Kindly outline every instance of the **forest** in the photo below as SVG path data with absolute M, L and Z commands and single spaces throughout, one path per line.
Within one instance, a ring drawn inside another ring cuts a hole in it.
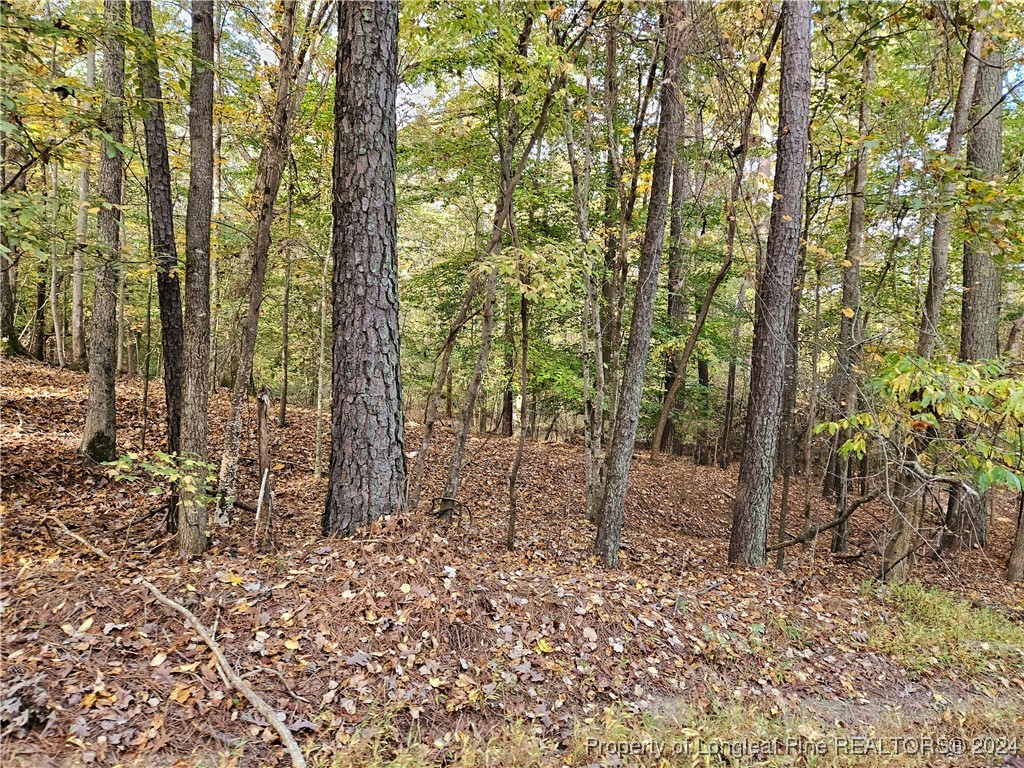
M 1001 0 L 0 0 L 0 761 L 9 766 L 456 766 L 1024 766 L 1024 4 Z

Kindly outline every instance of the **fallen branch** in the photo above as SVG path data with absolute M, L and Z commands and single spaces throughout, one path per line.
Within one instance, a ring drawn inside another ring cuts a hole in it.
M 181 604 L 168 598 L 150 582 L 140 578 L 139 582 L 151 592 L 158 602 L 184 616 L 208 646 L 233 687 L 245 697 L 252 705 L 269 723 L 276 732 L 291 757 L 293 768 L 306 768 L 306 761 L 290 730 L 277 713 L 233 668 L 218 644 L 194 614 Z
M 277 676 L 281 681 L 290 696 L 297 700 L 308 704 L 312 702 L 308 699 L 296 693 L 281 672 L 272 668 L 259 666 L 240 676 L 244 679 L 260 672 L 268 673 Z
M 234 669 L 209 631 L 192 612 L 179 603 L 167 597 L 154 585 L 140 576 L 136 582 L 150 591 L 158 602 L 182 615 L 210 648 L 218 665 L 232 687 L 244 696 L 250 703 L 268 722 L 277 733 L 291 758 L 293 768 L 306 768 L 307 764 L 303 754 L 290 730 L 276 712 Z M 42 519 L 52 521 L 66 534 L 82 544 L 94 554 L 107 561 L 114 562 L 114 558 L 78 534 L 72 532 L 61 520 L 46 514 Z
M 820 534 L 843 524 L 851 517 L 854 511 L 862 505 L 876 499 L 880 494 L 880 489 L 876 489 L 865 495 L 857 498 L 850 502 L 843 514 L 828 523 L 810 528 L 798 537 L 793 537 L 784 542 L 775 545 L 766 549 L 766 552 L 774 552 L 797 544 L 809 542 Z

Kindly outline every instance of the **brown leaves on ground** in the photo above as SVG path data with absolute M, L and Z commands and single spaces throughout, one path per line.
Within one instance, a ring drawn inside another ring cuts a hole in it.
M 326 482 L 312 479 L 314 411 L 292 406 L 287 428 L 274 431 L 276 554 L 260 555 L 251 548 L 251 514 L 237 515 L 230 528 L 212 531 L 212 550 L 198 562 L 179 559 L 158 517 L 142 518 L 161 501 L 145 494 L 151 484 L 114 482 L 104 467 L 86 465 L 75 453 L 87 395 L 84 375 L 5 360 L 4 425 L 3 667 L 0 712 L 5 758 L 35 765 L 59 762 L 113 763 L 126 754 L 146 760 L 234 750 L 273 761 L 281 756 L 272 731 L 226 683 L 202 640 L 133 581 L 142 574 L 210 627 L 236 669 L 280 711 L 300 742 L 345 745 L 359 729 L 390 730 L 398 741 L 414 726 L 424 738 L 462 729 L 483 735 L 510 717 L 555 737 L 614 702 L 639 710 L 677 696 L 703 708 L 719 697 L 761 700 L 780 707 L 797 707 L 811 699 L 895 703 L 921 689 L 893 663 L 866 648 L 866 629 L 884 618 L 885 607 L 859 586 L 875 565 L 872 554 L 846 564 L 833 561 L 822 547 L 789 550 L 787 571 L 735 572 L 724 565 L 734 474 L 672 458 L 658 468 L 638 459 L 631 478 L 621 571 L 602 571 L 590 555 L 594 531 L 583 515 L 582 447 L 530 442 L 521 473 L 518 549 L 503 550 L 508 472 L 515 442 L 495 437 L 473 439 L 462 498 L 474 509 L 474 525 L 448 529 L 418 513 L 377 522 L 351 540 L 324 540 L 318 533 Z M 953 569 L 924 561 L 920 575 L 971 598 L 1019 605 L 1022 598 L 997 576 L 1014 520 L 1001 508 L 988 553 L 968 552 Z M 139 449 L 141 381 L 119 381 L 119 448 Z M 874 503 L 854 519 L 855 546 L 870 548 L 886 509 Z M 41 519 L 50 513 L 118 559 L 114 568 Z M 451 436 L 441 433 L 423 497 L 439 496 Z M 162 388 L 152 383 L 148 449 L 162 443 Z M 212 457 L 228 405 L 220 393 L 211 406 Z M 994 670 L 995 685 L 1008 690 L 1021 686 L 1020 670 Z M 256 498 L 256 472 L 243 462 L 242 499 Z M 243 455 L 254 456 L 254 411 L 248 415 Z M 813 518 L 827 521 L 830 506 L 815 499 Z M 982 683 L 961 679 L 965 694 Z M 801 479 L 794 508 L 803 510 Z

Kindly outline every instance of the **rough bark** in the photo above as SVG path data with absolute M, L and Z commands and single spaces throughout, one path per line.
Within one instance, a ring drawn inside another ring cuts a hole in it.
M 745 445 L 742 453 L 730 541 L 729 562 L 758 567 L 764 564 L 771 498 L 777 454 L 784 380 L 785 350 L 794 299 L 808 143 L 810 85 L 811 2 L 794 0 L 782 5 L 782 56 L 776 170 L 766 260 L 756 299 L 754 337 Z
M 994 258 L 999 250 L 984 237 L 983 230 L 988 226 L 984 212 L 980 215 L 968 208 L 967 229 L 963 247 L 963 283 L 961 321 L 960 360 L 965 361 L 987 360 L 999 356 L 999 338 L 1000 269 Z M 1002 174 L 1002 104 L 1003 56 L 998 49 L 986 55 L 980 66 L 970 116 L 970 127 L 967 143 L 967 164 L 969 177 L 979 183 L 979 194 L 986 197 L 989 187 Z M 956 546 L 985 546 L 987 540 L 990 494 L 959 494 L 951 502 L 958 512 L 951 526 Z
M 1024 580 L 1024 492 L 1018 495 L 1017 527 L 1007 568 L 1007 582 L 1018 582 Z
M 596 552 L 606 567 L 617 567 L 623 523 L 630 465 L 634 448 L 646 365 L 650 348 L 655 296 L 668 211 L 672 169 L 682 111 L 677 90 L 676 73 L 682 63 L 684 32 L 684 17 L 682 3 L 669 4 L 666 13 L 666 48 L 659 123 L 647 219 L 640 259 L 638 284 L 633 306 L 632 319 L 612 440 L 607 453 L 605 468 L 605 489 L 595 545 Z
M 406 496 L 402 398 L 399 373 L 399 326 L 398 321 L 396 195 L 395 189 L 398 2 L 377 2 L 365 8 L 355 3 L 339 3 L 338 49 L 336 62 L 333 233 L 333 312 L 332 447 L 323 533 L 346 535 L 373 519 L 403 510 Z
M 183 389 L 183 408 L 181 414 L 181 453 L 191 459 L 206 462 L 207 456 L 210 337 L 210 289 L 211 221 L 214 164 L 212 123 L 214 94 L 213 45 L 213 0 L 192 0 L 192 64 L 189 123 L 190 147 L 190 170 L 189 195 L 186 212 Z M 208 512 L 204 503 L 187 494 L 182 494 L 178 512 L 178 546 L 183 551 L 195 554 L 205 551 Z
M 122 153 L 119 147 L 124 137 L 124 52 L 123 33 L 126 9 L 123 0 L 104 0 L 103 21 L 103 101 L 101 109 L 101 127 L 114 141 L 106 141 L 99 163 L 98 191 L 101 201 L 101 209 L 98 215 L 98 241 L 102 252 L 98 256 L 94 282 L 94 300 L 90 335 L 89 366 L 89 394 L 85 425 L 80 450 L 83 455 L 95 461 L 111 461 L 117 456 L 115 376 L 117 332 L 117 300 L 119 279 L 120 227 L 122 195 Z
M 506 547 L 509 551 L 514 550 L 517 519 L 517 481 L 525 448 L 526 434 L 525 426 L 526 422 L 528 367 L 528 325 L 529 307 L 526 293 L 520 293 L 520 384 L 520 431 L 515 455 L 509 472 L 509 511 L 506 535 Z M 520 276 L 524 281 L 526 276 Z
M 939 318 L 948 274 L 948 255 L 950 244 L 953 214 L 953 207 L 948 202 L 955 192 L 955 175 L 948 174 L 940 180 L 938 194 L 938 208 L 934 217 L 930 256 L 929 277 L 919 331 L 917 350 L 919 355 L 930 358 L 934 352 L 938 334 Z M 955 162 L 962 148 L 964 136 L 969 126 L 969 114 L 978 73 L 983 34 L 980 30 L 973 29 L 968 36 L 961 78 L 946 144 L 945 152 L 950 162 Z
M 168 453 L 175 454 L 180 451 L 180 442 L 184 341 L 179 270 L 174 228 L 171 179 L 161 86 L 151 3 L 147 0 L 131 0 L 132 24 L 142 37 L 137 49 L 138 76 L 144 105 L 144 123 L 152 248 L 157 270 L 157 290 L 163 354 Z

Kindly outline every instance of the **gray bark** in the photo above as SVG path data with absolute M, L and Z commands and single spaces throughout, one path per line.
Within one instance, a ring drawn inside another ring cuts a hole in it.
M 106 143 L 100 158 L 98 185 L 101 209 L 98 215 L 98 240 L 102 250 L 95 272 L 94 295 L 89 356 L 89 393 L 85 425 L 80 450 L 85 456 L 95 461 L 111 461 L 117 456 L 115 376 L 117 331 L 117 300 L 119 279 L 120 227 L 122 195 L 122 153 L 119 147 L 124 137 L 124 52 L 123 33 L 126 7 L 123 0 L 104 0 L 103 63 L 103 101 L 101 111 L 102 129 L 114 140 Z
M 187 458 L 205 462 L 207 457 L 210 338 L 210 289 L 211 221 L 214 164 L 212 123 L 214 98 L 213 41 L 214 32 L 212 0 L 192 0 L 192 65 L 189 120 L 190 154 L 189 196 L 186 210 L 183 390 L 183 406 L 181 414 L 181 453 Z M 178 511 L 178 547 L 183 551 L 195 554 L 205 551 L 207 531 L 207 509 L 203 502 L 183 492 Z
M 71 310 L 72 362 L 80 365 L 86 363 L 86 338 L 84 308 L 84 257 L 88 242 L 87 233 L 88 229 L 91 150 L 87 147 L 79 175 L 78 208 L 76 222 L 76 242 L 73 255 L 72 302 Z M 90 48 L 87 54 L 86 71 L 86 88 L 91 91 L 95 85 L 95 48 Z M 89 107 L 87 102 L 84 107 Z

